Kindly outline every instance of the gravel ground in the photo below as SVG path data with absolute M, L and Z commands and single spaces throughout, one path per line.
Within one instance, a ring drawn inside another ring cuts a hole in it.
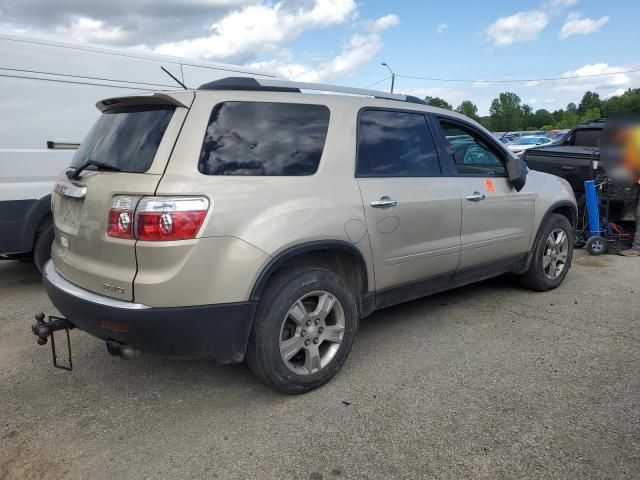
M 350 358 L 335 379 L 317 391 L 298 397 L 283 396 L 258 383 L 244 365 L 228 366 L 150 356 L 124 361 L 108 355 L 103 343 L 79 331 L 72 332 L 75 369 L 70 373 L 52 369 L 49 347 L 38 347 L 29 329 L 34 311 L 54 312 L 32 265 L 0 261 L 0 479 L 241 478 L 279 479 L 504 478 L 599 479 L 640 477 L 640 258 L 590 257 L 579 251 L 564 286 L 543 295 L 518 288 L 510 278 L 504 277 L 381 311 L 363 321 Z

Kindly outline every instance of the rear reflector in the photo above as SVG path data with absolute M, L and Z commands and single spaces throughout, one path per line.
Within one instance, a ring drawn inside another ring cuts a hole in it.
M 135 215 L 135 237 L 140 240 L 149 241 L 165 241 L 191 239 L 196 237 L 205 219 L 209 205 L 209 200 L 205 197 L 143 197 L 138 204 Z

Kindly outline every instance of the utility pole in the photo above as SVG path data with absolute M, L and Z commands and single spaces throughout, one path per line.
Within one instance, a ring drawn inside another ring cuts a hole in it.
M 395 78 L 396 75 L 389 66 L 386 62 L 382 62 L 381 65 L 386 67 L 389 71 L 391 74 L 391 84 L 390 93 L 392 93 L 394 92 L 394 88 Z

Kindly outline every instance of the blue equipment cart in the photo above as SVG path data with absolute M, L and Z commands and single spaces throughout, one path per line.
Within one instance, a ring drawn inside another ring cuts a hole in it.
M 612 193 L 617 197 L 621 196 L 620 200 L 630 200 L 637 194 L 632 187 L 622 187 L 616 186 L 607 178 L 600 178 L 596 180 L 589 180 L 584 182 L 585 190 L 585 198 L 586 222 L 582 231 L 577 234 L 586 240 L 585 248 L 591 255 L 601 255 L 610 250 L 618 250 L 625 247 L 632 237 L 631 233 L 627 232 L 620 226 L 609 221 L 609 210 Z

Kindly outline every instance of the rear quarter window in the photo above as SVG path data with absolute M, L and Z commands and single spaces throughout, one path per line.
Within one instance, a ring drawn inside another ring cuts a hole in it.
M 213 109 L 206 132 L 199 160 L 199 172 L 209 175 L 296 176 L 312 175 L 316 172 L 323 152 L 329 124 L 330 112 L 326 106 L 317 105 L 265 102 L 240 102 L 232 101 L 218 104 Z

